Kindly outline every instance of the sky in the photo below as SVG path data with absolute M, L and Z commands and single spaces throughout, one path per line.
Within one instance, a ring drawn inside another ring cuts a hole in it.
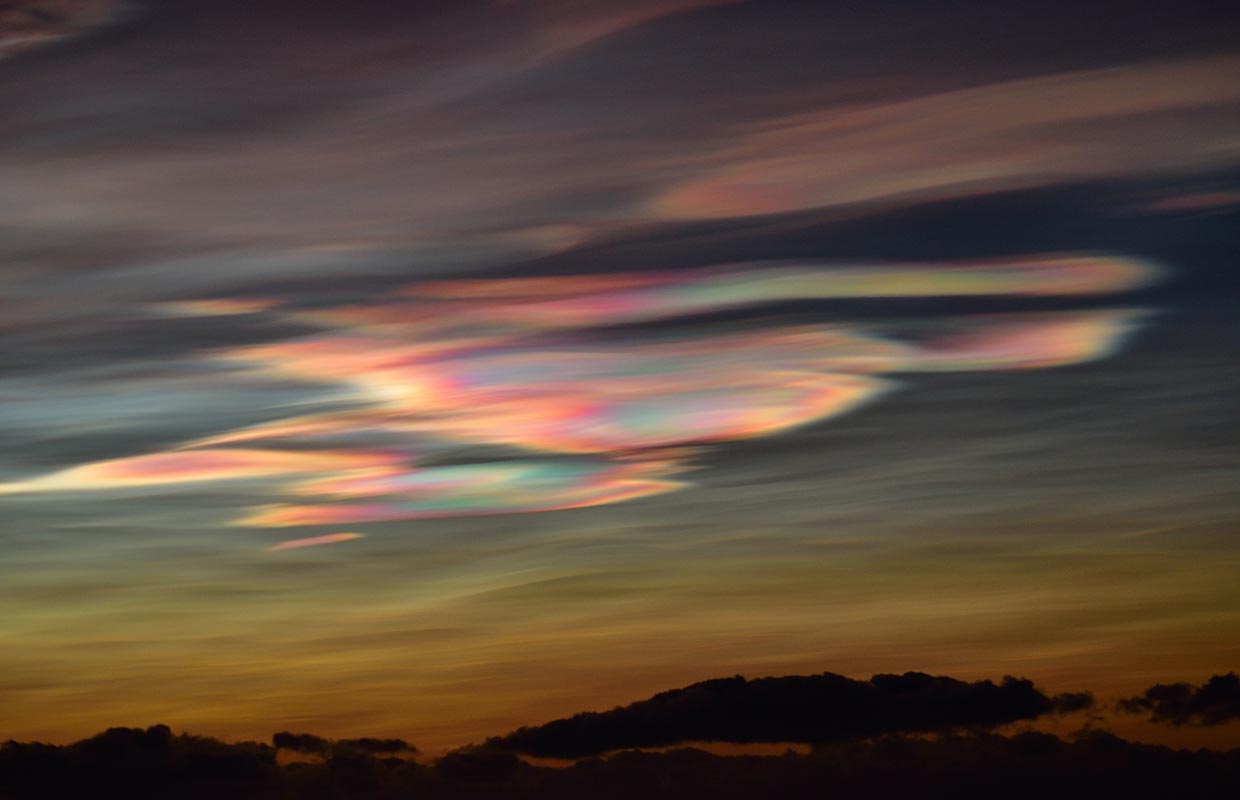
M 1090 689 L 1107 702 L 1162 681 L 1198 682 L 1240 666 L 1240 361 L 1236 260 L 1240 245 L 1240 9 L 1227 2 L 596 2 L 533 0 L 323 4 L 190 0 L 175 3 L 32 0 L 0 4 L 0 698 L 3 738 L 73 741 L 110 725 L 162 724 L 235 740 L 293 728 L 332 737 L 397 735 L 431 751 L 589 708 L 606 709 L 704 678 L 834 672 L 856 677 L 914 669 L 971 680 L 1021 674 L 1058 693 Z M 1092 721 L 1144 741 L 1236 746 L 1240 724 L 1168 728 L 1105 712 Z

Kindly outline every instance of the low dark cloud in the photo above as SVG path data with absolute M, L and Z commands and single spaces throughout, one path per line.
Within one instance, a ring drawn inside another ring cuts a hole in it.
M 397 738 L 387 738 L 383 739 L 364 737 L 362 738 L 338 740 L 334 743 L 337 748 L 346 748 L 376 754 L 390 754 L 406 752 L 413 753 L 419 752 L 417 748 L 405 740 Z
M 272 743 L 276 748 L 309 754 L 319 754 L 324 753 L 330 748 L 330 742 L 324 738 L 305 733 L 278 732 L 272 736 Z
M 1188 725 L 1209 726 L 1218 725 L 1240 718 L 1240 677 L 1234 671 L 1223 675 L 1215 675 L 1199 687 L 1183 682 L 1154 685 L 1140 695 L 1119 700 L 1118 706 L 1122 711 L 1135 714 L 1148 714 L 1151 722 L 1179 726 Z
M 1006 723 L 1090 707 L 1093 697 L 1086 693 L 1048 696 L 1027 680 L 1006 676 L 999 684 L 989 681 L 964 682 L 952 678 L 911 672 L 900 675 L 876 675 L 865 682 L 830 673 L 749 680 L 742 677 L 712 680 L 657 694 L 651 698 L 605 712 L 588 712 L 535 727 L 525 727 L 491 742 L 540 757 L 578 757 L 632 747 L 654 747 L 692 741 L 738 742 L 823 742 L 901 732 L 931 732 L 962 728 L 987 729 Z
M 365 737 L 349 739 L 332 740 L 308 733 L 294 733 L 283 731 L 273 735 L 272 744 L 277 749 L 310 755 L 356 756 L 360 754 L 381 755 L 409 754 L 418 752 L 418 748 L 404 739 L 396 738 L 379 738 Z
M 1094 707 L 1095 701 L 1092 692 L 1072 692 L 1055 695 L 1051 699 L 1056 713 L 1069 713 L 1088 710 Z

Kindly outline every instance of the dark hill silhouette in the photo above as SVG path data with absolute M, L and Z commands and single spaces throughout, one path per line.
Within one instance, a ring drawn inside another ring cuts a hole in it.
M 1019 720 L 1030 720 L 1052 712 L 1080 710 L 1093 704 L 1092 696 L 1085 692 L 1049 697 L 1029 681 L 1006 676 L 998 685 L 990 681 L 964 682 L 952 678 L 911 672 L 900 675 L 876 675 L 865 682 L 830 673 L 749 680 L 739 676 L 701 682 L 605 712 L 588 712 L 535 727 L 526 727 L 492 741 L 494 745 L 511 748 L 530 755 L 575 758 L 625 748 L 663 746 L 687 741 L 748 742 L 821 742 L 894 733 L 925 733 L 960 728 L 983 730 Z
M 677 709 L 681 719 L 700 719 L 704 707 L 721 730 L 735 730 L 739 722 L 728 722 L 721 701 L 736 700 L 740 709 L 753 701 L 813 695 L 869 698 L 839 707 L 881 709 L 850 717 L 853 734 L 837 723 L 809 753 L 778 756 L 722 756 L 687 747 L 660 752 L 628 750 L 603 758 L 591 757 L 561 769 L 523 762 L 501 739 L 455 751 L 429 764 L 389 755 L 416 751 L 399 739 L 330 740 L 310 734 L 276 734 L 274 744 L 316 752 L 317 760 L 280 765 L 273 745 L 251 742 L 229 743 L 187 734 L 174 735 L 168 727 L 114 728 L 71 745 L 8 742 L 0 746 L 0 800 L 93 798 L 218 800 L 385 800 L 397 798 L 451 798 L 459 800 L 617 800 L 799 798 L 988 798 L 1215 798 L 1240 796 L 1240 751 L 1181 750 L 1129 742 L 1102 731 L 1086 731 L 1068 740 L 1040 732 L 1005 736 L 979 730 L 911 736 L 871 732 L 885 725 L 986 727 L 1000 720 L 1084 707 L 1090 698 L 1086 694 L 1049 697 L 1024 680 L 969 683 L 911 673 L 856 681 L 832 675 L 774 679 L 706 681 L 625 707 Z M 1206 682 L 1208 701 L 1230 685 L 1229 675 Z M 751 709 L 735 719 L 763 722 Z

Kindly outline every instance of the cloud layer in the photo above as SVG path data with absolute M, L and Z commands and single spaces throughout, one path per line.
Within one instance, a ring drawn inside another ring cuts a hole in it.
M 1158 273 L 1146 263 L 1117 258 L 1055 255 L 963 264 L 855 265 L 746 264 L 675 272 L 444 281 L 410 285 L 381 298 L 346 305 L 305 307 L 292 300 L 179 302 L 156 311 L 210 318 L 268 316 L 323 330 L 317 334 L 209 354 L 201 362 L 235 365 L 257 379 L 332 384 L 352 409 L 283 419 L 220 433 L 167 451 L 77 466 L 52 474 L 0 485 L 0 494 L 163 487 L 243 479 L 276 481 L 276 493 L 300 499 L 258 507 L 238 523 L 258 527 L 344 525 L 391 520 L 548 511 L 629 501 L 682 488 L 694 447 L 769 436 L 848 413 L 893 387 L 883 375 L 903 372 L 1030 369 L 1078 363 L 1113 353 L 1142 316 L 1137 311 L 1112 309 L 947 317 L 928 335 L 891 334 L 892 324 L 847 322 L 806 324 L 710 321 L 712 313 L 761 310 L 791 301 L 971 297 L 1090 297 L 1145 287 Z M 478 463 L 437 464 L 454 450 L 472 446 L 508 449 L 512 457 Z M 679 325 L 641 330 L 632 326 L 662 321 Z

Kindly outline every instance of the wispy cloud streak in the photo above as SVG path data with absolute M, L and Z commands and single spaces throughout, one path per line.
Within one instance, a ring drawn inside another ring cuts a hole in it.
M 268 552 L 276 552 L 337 543 L 362 538 L 364 534 L 353 532 L 338 533 L 285 541 L 267 548 Z

